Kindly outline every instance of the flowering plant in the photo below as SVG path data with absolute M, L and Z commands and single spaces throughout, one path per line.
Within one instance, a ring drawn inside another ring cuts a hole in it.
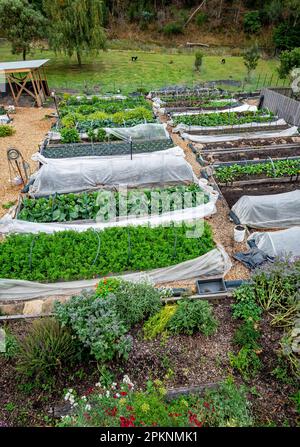
M 124 376 L 122 383 L 112 383 L 109 388 L 103 387 L 100 383 L 96 384 L 95 389 L 78 399 L 73 390 L 68 390 L 65 399 L 69 401 L 72 407 L 72 415 L 62 417 L 59 426 L 71 426 L 84 427 L 91 426 L 114 427 L 192 427 L 215 426 L 248 426 L 252 423 L 244 390 L 237 388 L 232 381 L 226 382 L 220 386 L 220 390 L 209 390 L 203 398 L 198 395 L 180 397 L 169 401 L 165 398 L 167 392 L 160 380 L 148 383 L 145 391 L 136 390 L 133 384 L 128 376 Z

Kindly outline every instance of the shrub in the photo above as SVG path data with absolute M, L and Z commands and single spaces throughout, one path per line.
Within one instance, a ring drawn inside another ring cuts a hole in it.
M 3 354 L 0 350 L 0 356 L 2 353 L 4 357 L 9 360 L 14 358 L 17 356 L 20 346 L 19 342 L 17 339 L 10 331 L 5 328 L 5 351 Z
M 162 32 L 166 35 L 169 36 L 181 34 L 183 33 L 183 28 L 182 24 L 176 22 L 172 22 L 167 24 L 162 28 Z
M 259 32 L 261 28 L 261 24 L 260 15 L 259 11 L 252 11 L 244 14 L 244 30 L 246 34 L 255 34 Z
M 196 15 L 195 22 L 198 27 L 202 27 L 202 25 L 206 22 L 208 17 L 207 16 L 205 13 L 201 12 L 200 12 Z
M 74 128 L 65 128 L 61 130 L 61 142 L 64 143 L 76 143 L 80 141 L 80 136 L 78 131 Z
M 125 323 L 128 329 L 137 323 L 144 320 L 159 311 L 161 307 L 160 292 L 151 285 L 146 283 L 133 283 L 125 281 L 121 281 L 119 286 L 113 292 L 116 298 L 116 309 L 120 317 Z
M 247 321 L 253 321 L 255 322 L 261 320 L 262 309 L 256 303 L 255 295 L 254 290 L 252 286 L 248 284 L 245 284 L 235 290 L 234 295 L 233 295 L 236 301 L 232 306 L 233 314 L 233 318 L 239 318 L 243 319 Z
M 31 330 L 22 342 L 17 357 L 17 371 L 29 378 L 34 378 L 41 381 L 46 381 L 52 378 L 66 367 L 74 363 L 79 355 L 78 347 L 75 342 L 69 330 L 63 327 L 54 318 L 49 318 L 35 321 L 32 325 Z
M 277 49 L 282 50 L 291 50 L 294 48 L 300 47 L 300 27 L 298 26 L 293 27 L 288 22 L 283 22 L 277 26 L 274 30 L 273 35 L 273 41 Z
M 203 60 L 203 56 L 204 56 L 202 52 L 198 51 L 195 54 L 195 61 L 194 66 L 195 64 L 195 69 L 199 72 L 202 65 Z
M 176 311 L 177 309 L 177 305 L 165 305 L 162 309 L 151 317 L 149 319 L 144 325 L 144 335 L 145 339 L 154 339 L 159 335 L 167 332 L 166 328 L 170 320 Z
M 15 129 L 11 126 L 3 124 L 1 125 L 0 126 L 0 137 L 4 137 L 11 136 L 15 133 Z
M 116 311 L 116 298 L 112 295 L 101 298 L 95 298 L 95 296 L 85 296 L 84 295 L 74 297 L 66 303 L 62 304 L 57 302 L 54 310 L 55 316 L 62 325 L 72 330 L 72 332 L 82 344 L 93 355 L 97 361 L 104 362 L 111 360 L 115 357 L 122 357 L 127 358 L 131 347 L 130 339 L 126 335 L 126 327 Z
M 298 48 L 294 48 L 293 50 L 289 51 L 283 51 L 280 55 L 279 57 L 280 61 L 280 67 L 279 65 L 278 71 L 280 78 L 286 78 L 294 68 L 300 68 L 300 47 Z
M 168 401 L 165 397 L 166 391 L 159 380 L 147 383 L 146 391 L 136 391 L 128 376 L 125 376 L 122 384 L 113 385 L 109 390 L 100 388 L 95 392 L 90 394 L 85 398 L 77 398 L 72 390 L 66 394 L 65 399 L 69 400 L 73 406 L 72 415 L 63 418 L 58 426 L 97 427 L 151 427 L 155 426 L 164 427 L 224 427 L 231 426 L 242 427 L 251 426 L 253 422 L 250 412 L 250 405 L 247 400 L 245 388 L 236 386 L 232 380 L 227 380 L 214 390 L 207 391 L 203 397 L 196 395 L 189 395 Z
M 213 307 L 207 301 L 195 300 L 182 300 L 184 301 L 179 301 L 177 310 L 168 323 L 167 328 L 171 333 L 180 334 L 186 334 L 191 335 L 196 332 L 200 332 L 207 336 L 213 334 L 216 330 L 217 326 L 217 322 L 213 315 Z
M 257 343 L 260 337 L 260 332 L 256 329 L 254 324 L 253 321 L 245 321 L 236 331 L 234 335 L 234 342 L 241 347 L 245 346 L 253 349 L 257 349 L 258 347 L 258 343 Z
M 230 352 L 228 354 L 230 362 L 230 366 L 238 370 L 244 379 L 244 380 L 248 380 L 256 376 L 258 372 L 261 368 L 262 364 L 256 352 L 251 348 L 245 346 L 240 349 L 237 355 Z

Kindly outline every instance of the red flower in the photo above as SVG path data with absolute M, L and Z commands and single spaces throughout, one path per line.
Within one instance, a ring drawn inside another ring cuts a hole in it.
M 95 390 L 93 389 L 95 388 L 92 387 L 88 388 L 85 394 L 85 395 L 89 395 Z
M 120 395 L 123 396 L 127 396 L 127 392 L 122 391 L 121 393 L 120 391 Z
M 205 408 L 209 409 L 210 408 L 210 404 L 208 402 L 204 402 L 203 405 Z
M 196 414 L 194 414 L 190 412 L 189 411 L 190 416 L 189 417 L 189 421 L 192 425 L 193 424 L 198 427 L 202 427 L 202 422 L 198 420 Z
M 115 417 L 117 413 L 117 407 L 112 408 L 114 409 L 109 409 L 105 410 L 106 414 L 110 416 Z
M 133 407 L 128 405 L 127 407 L 126 405 L 126 409 L 129 411 L 133 411 L 134 410 Z
M 133 416 L 128 417 L 130 418 L 126 418 L 122 416 L 120 416 L 120 427 L 134 427 L 134 426 L 135 417 Z

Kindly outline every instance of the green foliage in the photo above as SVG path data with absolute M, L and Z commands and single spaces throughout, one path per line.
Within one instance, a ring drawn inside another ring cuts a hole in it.
M 3 124 L 1 125 L 0 126 L 0 138 L 3 137 L 11 136 L 15 133 L 15 129 L 11 126 Z
M 285 177 L 290 177 L 299 175 L 300 163 L 300 159 L 288 159 L 286 160 L 280 160 L 271 162 L 261 163 L 253 164 L 255 163 L 248 163 L 244 165 L 238 164 L 233 164 L 228 166 L 220 167 L 216 168 L 215 172 L 216 178 L 219 182 L 226 183 L 238 180 L 244 177 L 258 176 L 274 178 Z
M 291 26 L 288 22 L 284 21 L 277 26 L 274 30 L 273 35 L 273 40 L 275 45 L 277 49 L 282 50 L 291 50 L 295 48 L 300 47 L 300 29 L 299 25 L 297 26 Z
M 0 245 L 0 277 L 52 282 L 63 280 L 87 279 L 112 273 L 120 273 L 126 271 L 140 271 L 174 265 L 202 255 L 214 248 L 214 244 L 210 227 L 205 221 L 203 235 L 197 238 L 187 238 L 185 233 L 193 228 L 183 223 L 180 227 L 172 225 L 166 227 L 158 226 L 154 228 L 143 227 L 113 228 L 108 228 L 102 231 L 96 231 L 90 230 L 80 233 L 73 231 L 66 231 L 49 234 L 28 235 L 16 234 L 8 236 Z
M 259 50 L 257 44 L 255 44 L 247 49 L 244 54 L 243 56 L 244 64 L 247 70 L 247 79 L 250 79 L 251 72 L 255 70 L 257 68 L 258 62 L 260 58 Z
M 64 143 L 76 143 L 80 141 L 80 136 L 78 130 L 74 128 L 65 128 L 61 130 L 61 142 Z
M 162 309 L 151 317 L 145 323 L 143 328 L 144 334 L 145 339 L 155 339 L 159 335 L 163 334 L 167 332 L 166 328 L 170 320 L 176 311 L 177 309 L 177 305 L 165 305 Z
M 107 140 L 108 138 L 106 132 L 103 128 L 100 128 L 95 130 L 91 128 L 92 129 L 89 129 L 87 133 L 88 133 L 89 140 L 93 142 L 102 142 Z
M 243 346 L 237 355 L 230 352 L 228 354 L 230 362 L 230 366 L 238 370 L 242 376 L 244 380 L 248 380 L 256 376 L 261 368 L 262 364 L 255 350 L 247 346 Z
M 217 321 L 213 315 L 213 307 L 207 301 L 197 300 L 184 300 L 178 302 L 178 306 L 175 313 L 169 321 L 167 328 L 171 333 L 178 334 L 186 334 L 191 335 L 196 332 L 200 332 L 207 336 L 212 335 L 217 330 Z
M 148 382 L 145 391 L 137 391 L 126 375 L 122 383 L 117 388 L 113 387 L 108 393 L 106 389 L 99 389 L 84 399 L 75 399 L 77 404 L 71 416 L 65 417 L 58 426 L 95 427 L 151 427 L 155 426 L 164 427 L 248 427 L 253 425 L 250 409 L 250 404 L 247 399 L 245 387 L 237 387 L 232 380 L 225 381 L 216 389 L 207 391 L 203 397 L 196 395 L 189 395 L 169 401 L 165 399 L 166 391 L 159 380 Z M 73 399 L 74 395 L 66 397 Z M 87 407 L 89 409 L 87 418 Z
M 273 119 L 273 114 L 265 110 L 254 112 L 250 112 L 252 111 L 237 113 L 239 112 L 219 113 L 204 114 L 192 115 L 185 115 L 177 116 L 173 117 L 173 121 L 175 125 L 182 123 L 188 125 L 209 126 L 232 125 L 249 123 L 256 122 L 267 122 Z
M 20 346 L 18 339 L 11 333 L 11 331 L 4 327 L 5 331 L 5 351 L 4 353 L 0 352 L 0 356 L 2 354 L 5 358 L 10 360 L 16 358 L 17 355 L 19 350 Z
M 116 298 L 115 306 L 120 317 L 124 322 L 127 328 L 129 329 L 137 323 L 144 320 L 158 312 L 161 307 L 161 303 L 159 290 L 155 289 L 152 285 L 145 283 L 133 283 L 122 281 L 118 287 L 113 292 Z
M 17 371 L 27 378 L 34 378 L 39 381 L 46 381 L 50 380 L 65 369 L 74 363 L 78 357 L 78 347 L 68 329 L 64 328 L 56 321 L 52 318 L 34 321 L 27 336 L 22 341 L 17 358 Z
M 256 322 L 260 320 L 261 318 L 262 311 L 261 307 L 257 305 L 255 297 L 255 293 L 253 288 L 250 284 L 245 284 L 235 290 L 233 295 L 235 299 L 235 303 L 232 306 L 233 314 L 233 318 L 238 318 L 242 319 L 246 321 L 251 321 Z
M 300 414 L 300 390 L 298 390 L 291 398 L 295 405 L 297 413 Z
M 258 349 L 258 341 L 260 337 L 260 333 L 255 326 L 255 325 L 252 320 L 246 320 L 243 324 L 239 326 L 234 335 L 234 343 L 241 347 L 245 346 L 250 348 L 253 349 Z
M 294 48 L 293 50 L 289 51 L 283 51 L 280 55 L 279 57 L 280 61 L 280 65 L 278 69 L 278 71 L 280 78 L 285 78 L 289 76 L 293 68 L 300 68 L 300 47 L 298 48 Z
M 74 297 L 68 302 L 64 304 L 56 303 L 55 310 L 55 315 L 62 325 L 70 328 L 76 337 L 90 353 L 100 362 L 106 362 L 111 360 L 117 356 L 127 358 L 131 347 L 131 343 L 130 339 L 126 334 L 133 326 L 159 310 L 161 306 L 160 295 L 159 291 L 152 286 L 146 283 L 141 283 L 137 284 L 113 278 L 107 278 L 99 282 L 95 294 L 84 295 L 78 297 Z
M 127 330 L 123 322 L 120 318 L 116 310 L 116 297 L 112 295 L 100 298 L 95 298 L 95 296 L 86 296 L 76 296 L 67 302 L 63 304 L 56 302 L 54 311 L 55 316 L 63 326 L 69 328 L 84 347 L 89 350 L 90 354 L 94 356 L 97 361 L 104 362 L 111 360 L 115 357 L 122 357 L 127 358 L 131 347 L 130 339 L 126 335 Z
M 200 28 L 207 22 L 208 18 L 207 14 L 206 14 L 203 12 L 199 12 L 196 16 L 195 21 L 196 25 Z
M 246 34 L 257 34 L 261 29 L 261 24 L 260 15 L 259 11 L 252 11 L 244 14 L 244 19 L 243 24 L 244 26 L 244 30 Z
M 169 36 L 181 34 L 183 33 L 183 27 L 181 23 L 175 22 L 171 22 L 163 26 L 162 31 L 165 35 Z
M 75 52 L 78 63 L 81 67 L 82 61 L 82 52 L 88 53 L 97 51 L 101 49 L 105 49 L 106 43 L 106 38 L 104 30 L 102 26 L 103 22 L 103 4 L 102 0 L 64 0 L 64 3 L 60 0 L 45 0 L 44 4 L 51 23 L 49 39 L 51 47 L 56 51 L 64 51 L 70 58 Z
M 46 36 L 45 34 L 47 23 L 42 14 L 29 4 L 28 0 L 1 0 L 0 5 L 0 28 L 5 29 L 6 36 L 12 45 L 12 53 L 17 54 L 22 53 L 24 61 L 25 60 L 28 52 L 30 51 L 32 43 Z
M 208 197 L 198 185 L 194 184 L 187 186 L 183 185 L 166 188 L 157 188 L 141 190 L 132 189 L 127 191 L 126 194 L 104 190 L 96 192 L 77 194 L 72 193 L 68 194 L 56 195 L 45 198 L 32 199 L 28 198 L 23 199 L 22 208 L 18 215 L 18 219 L 34 222 L 59 222 L 89 219 L 107 221 L 120 216 L 129 216 L 135 214 L 151 215 L 157 203 L 157 209 L 154 213 L 161 215 L 163 212 L 198 206 L 208 201 Z
M 204 54 L 202 52 L 198 51 L 195 54 L 195 61 L 194 66 L 195 64 L 195 68 L 197 71 L 201 71 L 200 70 L 202 66 Z

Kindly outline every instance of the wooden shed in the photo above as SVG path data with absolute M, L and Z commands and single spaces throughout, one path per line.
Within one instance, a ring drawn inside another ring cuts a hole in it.
M 50 93 L 47 81 L 45 69 L 45 65 L 50 59 L 44 59 L 42 60 L 16 61 L 14 62 L 0 62 L 0 74 L 4 74 L 8 84 L 16 106 L 18 106 L 21 95 L 25 93 L 33 97 L 38 107 L 41 107 L 46 98 L 50 95 Z

